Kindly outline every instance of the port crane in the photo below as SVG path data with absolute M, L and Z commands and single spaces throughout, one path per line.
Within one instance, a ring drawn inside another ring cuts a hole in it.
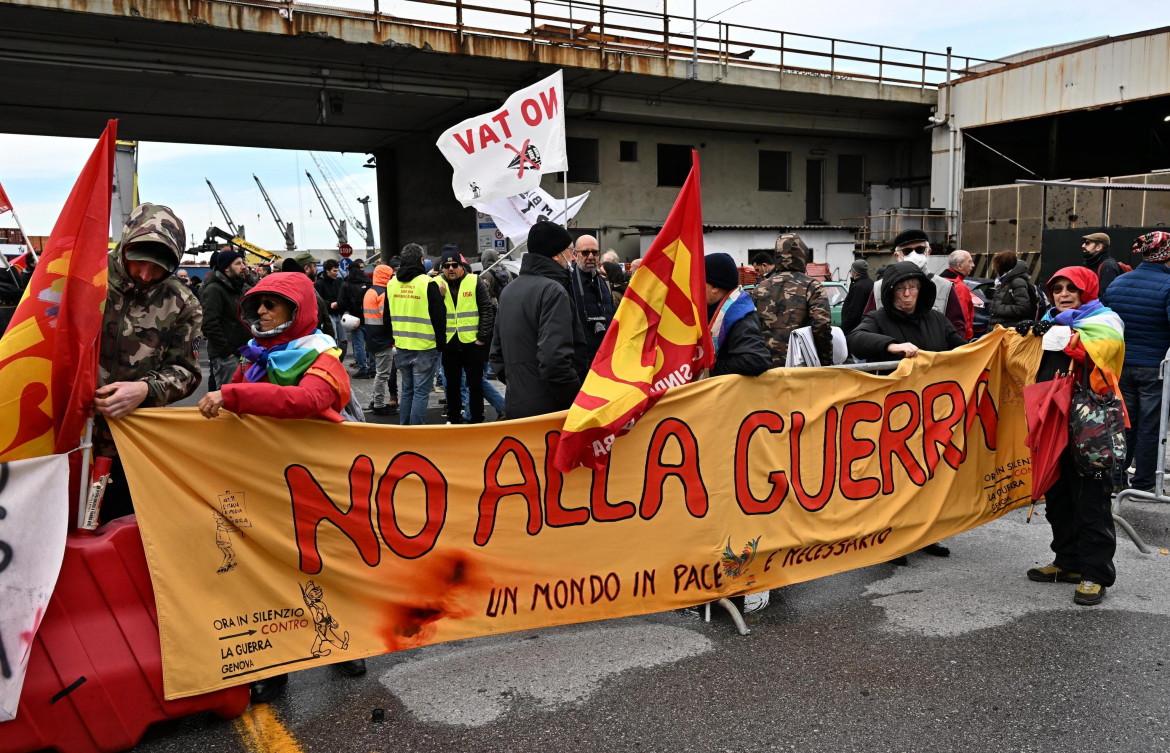
M 369 209 L 370 196 L 356 199 L 365 206 L 365 215 L 366 221 L 363 225 L 350 210 L 348 202 L 343 197 L 332 172 L 316 152 L 310 151 L 310 155 L 317 166 L 322 176 L 349 223 L 365 240 L 369 251 L 373 251 L 375 247 Z
M 245 238 L 244 225 L 236 226 L 210 180 L 206 178 L 204 178 L 224 218 L 232 237 Z
M 281 217 L 279 212 L 265 190 L 259 178 L 254 173 L 253 177 L 260 190 L 263 197 L 278 227 L 284 238 L 287 252 L 291 255 L 296 249 L 293 225 L 291 222 L 286 223 Z
M 347 232 L 345 219 L 338 221 L 333 214 L 311 173 L 306 170 L 306 174 L 314 191 L 337 238 L 339 248 L 347 244 Z

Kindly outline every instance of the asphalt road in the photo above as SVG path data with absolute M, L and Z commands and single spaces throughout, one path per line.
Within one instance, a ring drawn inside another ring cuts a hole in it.
M 283 697 L 232 722 L 203 715 L 153 728 L 138 749 L 155 753 L 187 751 L 556 751 L 594 753 L 601 751 L 1058 751 L 1170 751 L 1170 628 L 1170 554 L 1143 555 L 1119 532 L 1116 585 L 1097 608 L 1073 605 L 1073 584 L 1032 584 L 1024 570 L 1051 561 L 1049 529 L 1040 506 L 1030 524 L 1024 509 L 947 541 L 954 554 L 945 560 L 912 553 L 907 567 L 879 565 L 777 590 L 749 602 L 751 635 L 739 636 L 729 619 L 715 612 L 709 624 L 693 609 L 437 645 L 370 659 L 368 675 L 354 680 L 328 667 L 295 673 Z M 1170 548 L 1170 504 L 1128 503 L 1123 513 L 1149 545 Z

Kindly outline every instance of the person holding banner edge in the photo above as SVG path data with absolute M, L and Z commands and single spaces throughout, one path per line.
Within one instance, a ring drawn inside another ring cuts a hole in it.
M 255 336 L 241 351 L 242 359 L 229 384 L 204 396 L 197 405 L 205 418 L 213 419 L 223 410 L 242 415 L 258 415 L 279 418 L 320 418 L 334 422 L 344 422 L 351 399 L 349 376 L 340 359 L 340 350 L 333 339 L 317 329 L 318 314 L 314 286 L 307 276 L 299 272 L 270 274 L 242 297 L 239 304 L 238 317 Z M 251 683 L 252 703 L 271 702 L 283 692 L 289 677 L 284 674 Z M 367 672 L 364 659 L 340 662 L 337 669 L 349 676 L 359 676 Z

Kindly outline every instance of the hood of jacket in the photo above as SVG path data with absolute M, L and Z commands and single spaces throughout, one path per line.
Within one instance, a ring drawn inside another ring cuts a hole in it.
M 881 293 L 883 307 L 891 314 L 895 312 L 902 313 L 894 304 L 894 289 L 901 282 L 914 279 L 919 280 L 921 285 L 914 315 L 920 315 L 933 307 L 936 294 L 936 286 L 914 262 L 905 261 L 888 265 L 882 278 Z
M 1053 297 L 1052 286 L 1056 280 L 1063 277 L 1070 280 L 1081 292 L 1082 299 L 1081 305 L 1097 300 L 1099 293 L 1099 279 L 1093 270 L 1080 266 L 1073 266 L 1060 269 L 1052 276 L 1046 284 L 1046 289 L 1051 301 Z
M 396 275 L 401 282 L 405 283 L 409 282 L 418 276 L 427 274 L 426 270 L 422 264 L 418 262 L 405 262 L 405 260 Z
M 317 297 L 312 281 L 302 272 L 270 273 L 240 299 L 237 317 L 250 329 L 259 322 L 258 312 L 259 298 L 265 294 L 279 296 L 291 302 L 293 306 L 293 324 L 287 329 L 275 336 L 263 339 L 259 344 L 269 347 L 285 343 L 310 334 L 316 330 L 318 321 Z
M 165 247 L 173 257 L 167 256 L 167 276 L 143 289 L 152 289 L 164 284 L 178 267 L 185 249 L 185 228 L 183 223 L 168 206 L 145 203 L 135 208 L 128 219 L 119 242 L 109 254 L 109 284 L 124 291 L 134 287 L 134 281 L 129 275 L 124 252 L 127 246 L 137 243 L 158 243 Z
M 394 276 L 393 268 L 388 265 L 380 264 L 374 268 L 372 285 L 385 288 Z
M 1018 260 L 1013 268 L 998 278 L 1001 284 L 1020 276 L 1029 276 L 1029 271 L 1026 262 L 1022 260 Z
M 536 275 L 545 277 L 554 281 L 568 289 L 570 282 L 569 270 L 561 266 L 550 258 L 539 254 L 530 252 L 525 254 L 521 262 L 520 275 Z
M 801 272 L 806 271 L 809 254 L 807 246 L 796 233 L 787 233 L 778 238 L 775 245 L 775 267 L 773 274 L 782 270 Z

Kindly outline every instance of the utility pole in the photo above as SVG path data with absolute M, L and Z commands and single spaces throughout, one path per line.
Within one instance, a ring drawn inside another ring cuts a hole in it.
M 323 196 L 310 172 L 306 170 L 306 174 L 315 193 L 335 234 L 336 234 L 339 247 L 347 243 L 346 221 L 344 219 L 339 222 L 337 221 Z
M 274 204 L 269 197 L 259 178 L 254 173 L 253 177 L 260 190 L 265 201 L 280 231 L 284 237 L 287 252 L 291 253 L 296 250 L 296 246 L 294 236 L 293 224 L 284 222 Z
M 244 238 L 244 225 L 235 225 L 226 208 L 217 193 L 209 179 L 204 178 L 221 212 L 230 231 L 234 237 Z

